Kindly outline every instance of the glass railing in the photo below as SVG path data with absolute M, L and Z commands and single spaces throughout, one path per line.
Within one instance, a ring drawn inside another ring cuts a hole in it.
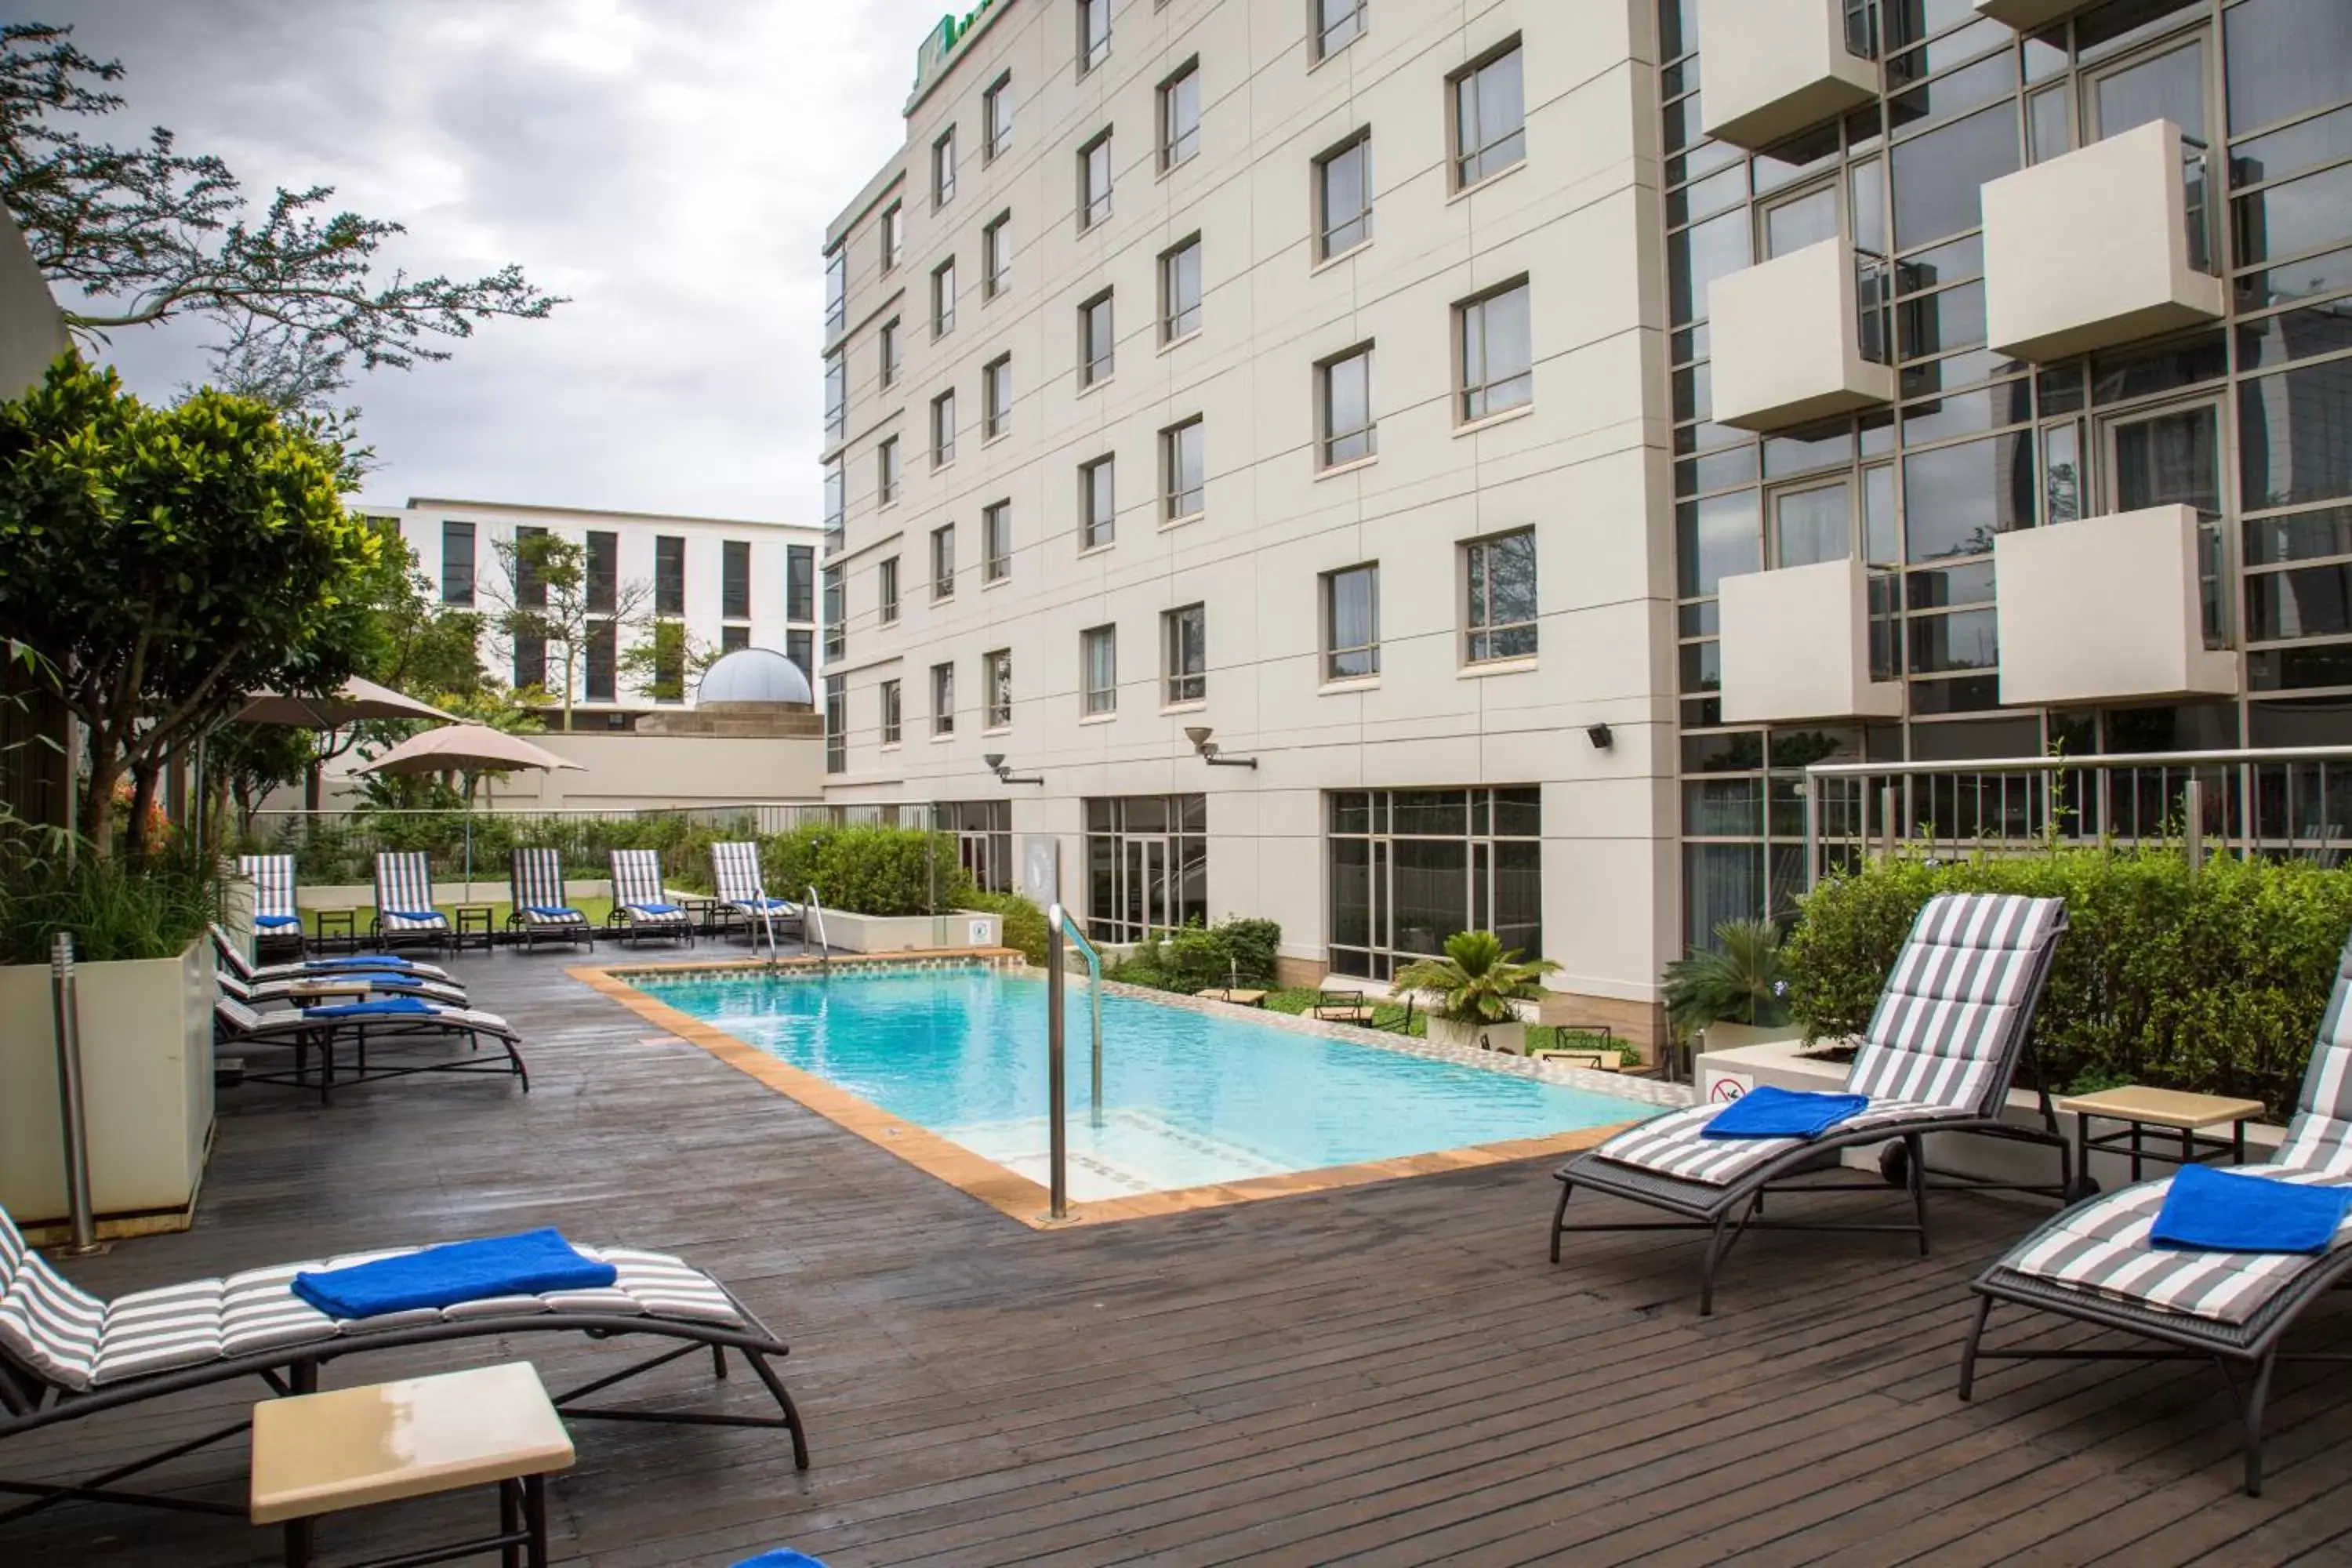
M 2222 650 L 2231 646 L 2231 593 L 2223 521 L 2217 516 L 2200 513 L 2197 527 L 2196 552 L 2198 563 L 2201 624 L 2204 647 L 2209 650 Z
M 1853 255 L 1855 272 L 1860 353 L 1864 359 L 1882 364 L 1892 363 L 1892 316 L 1895 278 L 1889 258 L 1883 254 L 1856 247 Z
M 1849 52 L 1861 59 L 1877 60 L 1880 53 L 1878 0 L 1843 0 L 1845 45 Z
M 2188 259 L 2192 269 L 2208 274 L 2216 274 L 2215 254 L 2217 249 L 2213 231 L 2214 207 L 2211 199 L 2211 161 L 2206 142 L 2184 132 L 2181 138 Z

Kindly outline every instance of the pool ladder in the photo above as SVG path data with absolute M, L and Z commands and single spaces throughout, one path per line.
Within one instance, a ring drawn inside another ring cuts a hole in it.
M 1075 944 L 1086 961 L 1089 973 L 1092 1042 L 1092 1120 L 1099 1127 L 1103 1114 L 1103 1061 L 1100 954 L 1060 903 L 1055 902 L 1048 911 L 1049 940 L 1047 945 L 1050 1199 L 1052 1218 L 1067 1218 L 1067 1148 L 1065 1103 L 1066 1089 L 1065 996 L 1067 945 Z

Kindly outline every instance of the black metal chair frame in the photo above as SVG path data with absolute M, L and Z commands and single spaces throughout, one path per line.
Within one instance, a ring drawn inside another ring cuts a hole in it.
M 218 1036 L 220 1045 L 237 1048 L 269 1047 L 292 1049 L 296 1063 L 291 1072 L 245 1072 L 242 1082 L 314 1088 L 309 1073 L 309 1055 L 313 1048 L 320 1052 L 321 1067 L 315 1083 L 322 1105 L 331 1104 L 334 1088 L 426 1073 L 491 1074 L 517 1078 L 524 1093 L 529 1093 L 528 1071 L 514 1038 L 425 1016 L 394 1016 L 390 1022 L 352 1016 L 317 1022 L 315 1026 L 295 1030 L 262 1032 L 227 1028 Z M 470 1052 L 478 1052 L 485 1034 L 503 1048 L 504 1061 L 473 1055 L 431 1063 L 404 1062 L 370 1066 L 367 1054 L 371 1031 L 380 1042 L 441 1044 L 464 1039 Z M 339 1079 L 336 1057 L 337 1047 L 348 1040 L 355 1048 L 355 1071 Z M 263 1012 L 265 1022 L 278 1016 Z
M 320 1369 L 345 1356 L 404 1346 L 530 1331 L 579 1332 L 597 1340 L 639 1334 L 687 1342 L 555 1395 L 552 1402 L 565 1417 L 788 1430 L 797 1469 L 811 1465 L 803 1422 L 770 1359 L 787 1355 L 787 1348 L 721 1284 L 744 1328 L 680 1319 L 593 1312 L 547 1312 L 483 1317 L 346 1336 L 170 1371 L 79 1392 L 64 1389 L 0 1349 L 0 1441 L 177 1393 L 251 1376 L 260 1379 L 275 1397 L 317 1392 Z M 780 1408 L 777 1416 L 640 1410 L 582 1405 L 579 1401 L 708 1348 L 716 1377 L 728 1377 L 730 1349 L 749 1364 Z M 251 1422 L 241 1420 L 76 1482 L 52 1483 L 0 1479 L 0 1492 L 35 1500 L 0 1513 L 0 1526 L 65 1500 L 100 1501 L 245 1518 L 245 1505 L 118 1489 L 118 1482 L 245 1432 Z
M 1931 1251 L 1926 1197 L 1929 1191 L 2025 1192 L 2068 1202 L 2074 1184 L 2071 1142 L 2062 1131 L 2032 1043 L 2032 1027 L 2063 924 L 2054 929 L 2035 957 L 2028 999 L 2002 1047 L 2010 1061 L 1987 1098 L 2003 1106 L 2020 1060 L 2031 1069 L 2042 1126 L 2021 1126 L 1976 1110 L 1829 1133 L 1797 1145 L 1721 1184 L 1695 1181 L 1603 1159 L 1596 1150 L 1580 1154 L 1554 1173 L 1561 1186 L 1552 1219 L 1549 1256 L 1555 1265 L 1560 1261 L 1561 1236 L 1573 1232 L 1706 1231 L 1710 1236 L 1701 1259 L 1699 1315 L 1711 1316 L 1717 1271 L 1733 1246 L 1748 1230 L 1771 1229 L 1912 1235 L 1923 1258 Z M 1946 1131 L 2051 1146 L 2059 1154 L 2060 1173 L 2056 1184 L 1991 1180 L 1927 1164 L 1924 1139 Z M 1885 1192 L 1889 1185 L 1907 1191 L 1914 1213 L 1910 1223 L 1767 1218 L 1763 1212 L 1768 1193 Z M 1565 1218 L 1570 1197 L 1579 1186 L 1683 1216 L 1675 1220 L 1569 1225 Z M 1794 1181 L 1839 1165 L 1843 1149 L 1875 1144 L 1889 1145 L 1880 1161 L 1882 1182 Z

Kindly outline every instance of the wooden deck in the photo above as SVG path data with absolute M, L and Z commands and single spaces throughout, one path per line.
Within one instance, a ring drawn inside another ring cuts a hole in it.
M 791 1544 L 834 1565 L 1617 1563 L 2287 1563 L 2352 1560 L 2352 1386 L 2320 1366 L 2283 1371 L 2266 1497 L 2238 1494 L 2236 1435 L 2213 1372 L 2199 1367 L 1995 1365 L 1969 1407 L 1951 1393 L 1969 1274 L 2033 1219 L 2033 1210 L 1946 1198 L 1937 1257 L 1918 1260 L 1898 1238 L 1752 1236 L 1728 1262 L 1717 1318 L 1696 1317 L 1689 1238 L 1574 1236 L 1562 1267 L 1545 1262 L 1548 1165 L 1519 1163 L 1082 1230 L 1033 1232 L 835 1127 L 565 977 L 566 955 L 472 957 L 458 966 L 478 1000 L 524 1028 L 535 1088 L 525 1099 L 505 1079 L 411 1079 L 348 1091 L 331 1110 L 283 1089 L 231 1091 L 196 1230 L 124 1245 L 68 1272 L 102 1293 L 343 1249 L 558 1224 L 572 1236 L 676 1249 L 728 1281 L 793 1348 L 783 1371 L 809 1422 L 816 1465 L 799 1476 L 776 1434 L 581 1423 L 579 1467 L 552 1489 L 560 1562 L 618 1568 L 720 1563 Z M 0 1563 L 190 1567 L 276 1562 L 275 1535 L 230 1521 L 74 1505 L 0 1531 Z M 11 1472 L 78 1470 L 186 1432 L 229 1398 L 100 1418 L 45 1447 L 0 1447 Z M 483 1524 L 489 1500 L 480 1495 L 381 1510 L 323 1533 L 328 1552 L 389 1551 Z M 341 1382 L 498 1358 L 487 1342 L 346 1364 Z M 557 1378 L 615 1361 L 619 1349 L 536 1338 L 513 1344 Z M 718 1391 L 691 1361 L 656 1375 L 664 1402 L 754 1401 L 748 1377 Z M 236 1445 L 167 1472 L 231 1498 L 242 1489 Z

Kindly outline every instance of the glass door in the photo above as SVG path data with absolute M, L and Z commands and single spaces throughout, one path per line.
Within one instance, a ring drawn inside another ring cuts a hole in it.
M 2230 618 L 2221 485 L 2220 404 L 2209 401 L 2113 417 L 2104 424 L 2109 510 L 2117 513 L 2170 505 L 2190 506 L 2198 514 L 2200 573 L 2206 647 L 2217 649 L 2230 646 Z
M 1170 862 L 1169 843 L 1163 838 L 1130 838 L 1127 844 L 1125 900 L 1127 924 L 1145 935 L 1171 927 L 1168 870 Z

